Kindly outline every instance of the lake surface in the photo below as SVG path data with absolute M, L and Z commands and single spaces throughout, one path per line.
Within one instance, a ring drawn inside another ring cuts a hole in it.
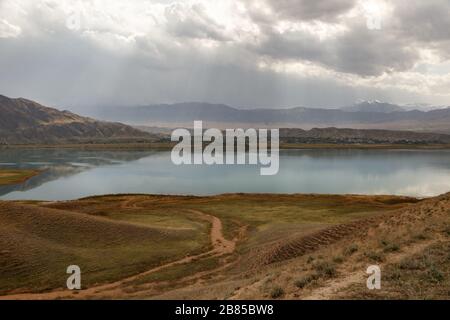
M 129 193 L 182 194 L 207 195 L 240 192 L 259 193 L 386 194 L 406 195 L 421 197 L 438 195 L 450 191 L 450 150 L 292 150 L 280 151 L 280 170 L 276 176 L 260 176 L 259 166 L 252 165 L 192 166 L 175 166 L 171 161 L 169 151 L 160 152 L 138 151 L 93 151 L 38 149 L 31 150 L 21 149 L 19 150 L 0 150 L 0 168 L 46 168 L 45 172 L 19 185 L 0 187 L 0 199 L 68 200 L 93 195 L 106 194 Z

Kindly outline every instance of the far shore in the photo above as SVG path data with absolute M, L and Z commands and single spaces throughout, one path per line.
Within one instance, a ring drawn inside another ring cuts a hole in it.
M 85 143 L 63 144 L 36 144 L 4 145 L 0 145 L 0 150 L 15 149 L 72 149 L 95 150 L 128 150 L 141 151 L 150 150 L 148 151 L 156 150 L 165 151 L 170 150 L 177 144 L 170 142 L 157 142 L 155 143 Z M 280 143 L 280 149 L 284 150 L 305 149 L 418 149 L 431 150 L 450 149 L 450 144 L 375 144 L 344 144 L 322 143 L 313 144 L 293 143 Z

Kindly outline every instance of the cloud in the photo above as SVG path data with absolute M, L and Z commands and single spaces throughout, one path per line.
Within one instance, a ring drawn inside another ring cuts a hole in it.
M 224 41 L 228 39 L 223 31 L 223 27 L 206 14 L 205 7 L 201 4 L 188 5 L 177 3 L 166 8 L 165 12 L 165 16 L 167 20 L 167 24 L 166 28 L 168 32 L 177 37 L 184 37 L 198 39 L 208 39 L 220 41 Z
M 411 69 L 420 57 L 417 51 L 409 46 L 405 40 L 392 35 L 379 32 L 374 32 L 366 28 L 364 20 L 356 20 L 349 30 L 323 40 L 314 33 L 306 29 L 289 30 L 282 33 L 272 30 L 266 33 L 262 41 L 252 47 L 257 53 L 268 56 L 274 59 L 291 61 L 305 61 L 319 64 L 335 71 L 356 74 L 362 76 L 377 76 L 398 71 L 405 71 Z
M 7 20 L 3 19 L 0 19 L 0 38 L 14 38 L 20 35 L 21 33 L 21 28 L 12 24 L 10 24 Z
M 423 102 L 450 104 L 450 93 L 446 88 L 450 82 L 449 2 L 445 0 L 418 1 L 324 0 L 315 1 L 297 0 L 240 0 L 186 0 L 182 2 L 169 0 L 144 0 L 129 2 L 110 0 L 57 1 L 3 0 L 0 5 L 0 86 L 3 94 L 33 98 L 52 105 L 136 104 L 196 100 L 227 103 L 247 107 L 303 105 L 310 106 L 335 106 L 349 104 L 358 99 L 376 99 L 402 103 Z M 368 28 L 378 21 L 380 28 Z
M 271 8 L 273 12 L 283 18 L 297 20 L 317 20 L 332 21 L 342 14 L 346 13 L 354 7 L 357 1 L 353 0 L 317 0 L 313 1 L 307 0 L 266 0 L 267 5 Z
M 435 0 L 423 1 L 415 0 L 409 1 L 401 0 L 395 8 L 394 15 L 396 18 L 396 25 L 398 36 L 415 43 L 419 46 L 431 49 L 437 51 L 441 58 L 446 59 L 450 59 L 450 1 L 444 0 Z
M 395 8 L 394 17 L 397 17 L 399 27 L 404 35 L 416 40 L 417 40 L 427 43 L 433 42 L 450 41 L 450 2 L 446 0 L 428 0 L 428 1 L 412 0 L 408 1 L 400 0 Z

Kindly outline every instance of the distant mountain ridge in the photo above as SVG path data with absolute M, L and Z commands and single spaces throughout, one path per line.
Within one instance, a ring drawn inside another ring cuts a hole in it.
M 450 108 L 427 111 L 411 110 L 403 110 L 398 106 L 384 103 L 360 104 L 352 107 L 340 109 L 327 109 L 299 107 L 286 109 L 237 109 L 226 105 L 194 102 L 190 103 L 164 104 L 134 107 L 116 107 L 100 110 L 95 116 L 108 120 L 120 121 L 135 125 L 162 126 L 170 127 L 191 124 L 195 120 L 202 120 L 211 125 L 230 124 L 236 124 L 260 127 L 268 126 L 281 127 L 297 127 L 305 129 L 310 129 L 316 127 L 329 127 L 367 129 L 405 130 L 450 133 Z
M 397 105 L 378 101 L 364 101 L 356 104 L 352 106 L 341 108 L 341 110 L 352 112 L 365 112 L 384 113 L 399 112 L 406 111 L 405 109 Z
M 182 126 L 191 127 L 194 120 L 204 120 L 204 128 L 216 125 L 230 128 L 245 127 L 280 127 L 280 139 L 282 143 L 290 143 L 375 144 L 450 144 L 450 135 L 432 132 L 439 123 L 443 132 L 450 132 L 450 108 L 428 111 L 390 111 L 391 107 L 383 106 L 375 111 L 353 111 L 334 109 L 311 109 L 302 107 L 287 109 L 248 109 L 242 110 L 219 104 L 195 103 L 184 103 L 172 105 L 159 105 L 130 108 L 110 108 L 106 118 L 118 118 L 122 121 L 133 122 L 167 123 L 166 129 L 157 125 L 153 127 L 144 126 L 136 128 L 121 123 L 100 121 L 73 113 L 46 107 L 30 100 L 21 98 L 13 99 L 0 95 L 0 144 L 50 144 L 73 143 L 155 142 L 170 141 L 171 128 Z M 395 130 L 387 130 L 382 127 L 395 124 Z M 370 103 L 370 107 L 379 107 L 381 103 Z M 359 105 L 364 110 L 368 105 Z
M 62 111 L 52 108 L 46 107 L 28 99 L 20 98 L 14 99 L 0 95 L 0 144 L 54 143 L 75 142 L 99 142 L 114 139 L 120 140 L 133 139 L 152 139 L 154 135 L 138 130 L 130 126 L 119 123 L 104 122 L 81 116 L 68 111 Z

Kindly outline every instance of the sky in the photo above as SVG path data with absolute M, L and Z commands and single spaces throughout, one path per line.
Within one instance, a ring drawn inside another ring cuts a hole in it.
M 332 107 L 350 105 L 359 100 L 378 100 L 401 104 L 426 103 L 437 105 L 450 105 L 450 0 L 195 0 L 128 0 L 0 0 L 0 94 L 36 100 L 47 105 L 74 110 L 96 106 L 121 105 L 125 106 L 192 101 L 219 103 L 245 108 L 267 107 L 276 108 L 299 106 L 314 107 Z

